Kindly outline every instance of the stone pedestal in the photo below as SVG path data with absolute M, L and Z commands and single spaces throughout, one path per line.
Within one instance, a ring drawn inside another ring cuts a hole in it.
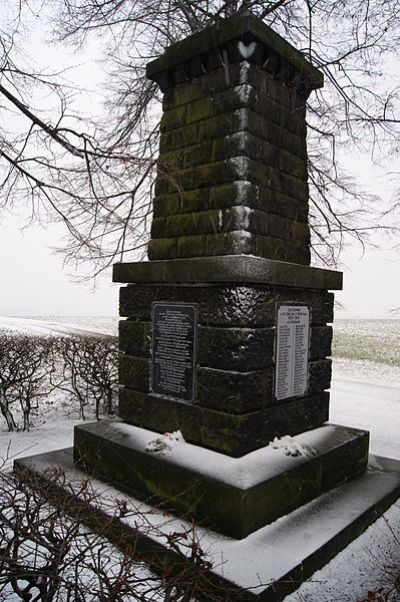
M 123 264 L 115 267 L 114 280 L 132 283 L 121 289 L 120 314 L 129 318 L 120 323 L 120 395 L 119 416 L 129 423 L 161 432 L 179 429 L 187 441 L 235 456 L 239 456 L 265 445 L 276 437 L 295 434 L 321 425 L 328 420 L 332 329 L 328 324 L 333 320 L 333 295 L 325 289 L 341 287 L 341 275 L 334 272 L 303 267 L 299 271 L 295 265 L 260 258 L 241 256 L 229 256 L 194 260 L 163 261 L 135 264 Z M 150 378 L 152 329 L 151 310 L 154 303 L 187 304 L 197 307 L 194 394 L 192 400 L 154 395 Z M 310 314 L 309 347 L 307 367 L 308 380 L 306 394 L 276 399 L 276 330 L 278 309 L 286 305 L 307 308 Z M 163 282 L 161 277 L 161 270 L 181 271 L 181 283 L 177 275 L 167 273 Z M 205 262 L 208 272 L 207 282 L 202 281 Z M 296 286 L 287 286 L 294 278 Z

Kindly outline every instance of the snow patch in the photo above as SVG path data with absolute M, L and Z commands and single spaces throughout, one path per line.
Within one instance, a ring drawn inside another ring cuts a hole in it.
M 12 317 L 0 317 L 0 329 L 15 332 L 21 334 L 51 336 L 84 334 L 88 335 L 95 334 L 117 334 L 117 328 L 118 318 L 94 318 L 88 317 L 76 318 L 76 323 L 69 323 L 75 319 L 71 317 L 68 322 L 57 321 L 57 317 L 51 317 L 43 320 L 34 318 Z
M 244 180 L 234 181 L 234 183 L 236 191 L 236 199 L 242 201 L 244 205 L 246 203 L 245 202 L 247 198 L 248 190 L 251 186 L 252 185 L 250 181 Z
M 238 117 L 238 130 L 241 131 L 246 130 L 248 126 L 248 114 L 247 110 L 243 108 L 244 109 L 239 109 L 236 113 Z
M 242 61 L 240 64 L 240 71 L 239 82 L 240 84 L 244 84 L 248 83 L 248 73 L 250 68 L 250 64 L 246 61 Z
M 240 101 L 240 102 L 244 104 L 249 102 L 250 95 L 252 90 L 252 87 L 248 84 L 242 84 L 238 86 L 236 86 L 233 90 L 233 91 L 235 95 Z
M 256 48 L 257 44 L 257 43 L 253 41 L 249 45 L 245 45 L 242 41 L 238 41 L 238 48 L 239 52 L 244 59 L 248 59 L 254 52 Z
M 218 215 L 218 231 L 221 232 L 223 231 L 223 211 L 221 210 L 219 210 Z
M 286 456 L 290 456 L 294 457 L 301 456 L 306 456 L 311 457 L 316 455 L 316 452 L 314 448 L 310 446 L 302 444 L 297 441 L 292 437 L 288 435 L 280 437 L 282 438 L 275 437 L 273 441 L 269 444 L 272 449 L 283 451 Z
M 248 160 L 247 157 L 239 156 L 241 157 L 236 157 L 232 158 L 229 160 L 236 170 L 237 174 L 238 177 L 243 178 L 247 175 L 248 164 Z
M 145 448 L 147 452 L 164 454 L 162 453 L 170 452 L 177 444 L 185 442 L 184 438 L 180 430 L 178 430 L 171 433 L 166 433 L 159 437 L 148 442 Z

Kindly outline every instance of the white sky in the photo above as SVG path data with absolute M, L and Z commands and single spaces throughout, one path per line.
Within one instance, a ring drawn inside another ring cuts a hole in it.
M 59 226 L 48 226 L 44 229 L 37 225 L 21 230 L 24 224 L 23 219 L 13 216 L 0 216 L 0 278 L 2 285 L 0 299 L 0 315 L 7 316 L 30 315 L 118 315 L 118 286 L 111 284 L 111 269 L 99 279 L 93 292 L 93 284 L 78 284 L 70 278 L 71 267 L 64 268 L 62 258 L 53 254 L 50 247 L 58 245 L 63 232 Z M 388 248 L 384 251 L 371 249 L 362 256 L 359 248 L 346 249 L 343 259 L 345 267 L 344 291 L 337 294 L 337 299 L 343 306 L 343 310 L 337 310 L 336 317 L 391 318 L 390 309 L 400 305 L 400 250 L 396 252 Z M 47 61 L 50 56 L 53 64 L 69 65 L 83 63 L 75 76 L 93 83 L 93 89 L 98 89 L 99 72 L 94 69 L 93 60 L 98 54 L 95 45 L 85 49 L 84 56 L 71 56 L 71 52 L 53 47 L 50 54 L 47 48 L 40 43 L 40 36 L 33 35 L 32 53 L 36 55 L 39 62 Z M 354 163 L 354 168 L 364 183 L 369 176 L 369 168 L 359 160 Z M 380 245 L 382 239 L 376 239 Z

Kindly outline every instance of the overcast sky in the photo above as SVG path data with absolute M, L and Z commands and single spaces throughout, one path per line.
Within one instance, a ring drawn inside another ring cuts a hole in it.
M 36 225 L 23 230 L 24 219 L 18 216 L 0 216 L 0 277 L 2 285 L 0 299 L 0 316 L 36 315 L 118 315 L 118 286 L 111 284 L 111 269 L 98 279 L 95 290 L 92 284 L 78 284 L 71 279 L 72 266 L 63 267 L 62 257 L 53 254 L 50 248 L 58 245 L 63 234 L 62 228 L 54 225 L 44 229 Z M 395 242 L 389 243 L 381 237 L 375 241 L 387 250 L 367 250 L 363 257 L 360 248 L 348 248 L 343 257 L 345 267 L 344 291 L 337 294 L 337 298 L 343 306 L 343 310 L 337 310 L 336 317 L 391 318 L 390 309 L 400 305 L 400 249 L 396 253 L 389 248 Z M 96 78 L 100 79 L 93 66 L 93 60 L 98 54 L 95 46 L 88 47 L 83 56 L 72 56 L 70 52 L 55 48 L 49 52 L 40 41 L 42 36 L 39 28 L 36 33 L 32 29 L 32 53 L 36 55 L 39 62 L 46 60 L 51 56 L 53 64 L 73 65 L 81 64 L 75 78 L 83 77 L 87 83 L 89 77 L 97 90 Z M 354 164 L 354 168 L 364 183 L 371 177 L 369 166 L 359 157 Z M 382 181 L 376 181 L 372 183 L 377 189 L 382 190 Z M 84 272 L 79 265 L 75 274 L 79 275 Z
M 62 227 L 55 226 L 43 228 L 35 225 L 22 230 L 23 220 L 11 217 L 0 222 L 0 276 L 2 284 L 2 293 L 0 297 L 0 315 L 7 316 L 30 315 L 118 315 L 118 286 L 111 283 L 111 270 L 106 272 L 97 282 L 93 291 L 93 284 L 78 284 L 72 280 L 72 266 L 64 267 L 61 257 L 52 252 L 51 247 L 58 245 L 63 232 Z M 344 310 L 337 309 L 336 317 L 391 318 L 390 309 L 400 304 L 400 260 L 395 261 L 396 254 L 390 251 L 368 250 L 362 258 L 360 249 L 349 249 L 345 255 L 347 267 L 344 271 L 344 291 L 337 294 L 337 298 L 344 306 Z M 83 274 L 83 270 L 78 269 L 77 274 Z

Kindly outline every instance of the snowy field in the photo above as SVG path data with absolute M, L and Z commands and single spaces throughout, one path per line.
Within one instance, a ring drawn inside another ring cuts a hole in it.
M 368 429 L 371 433 L 371 452 L 400 460 L 400 320 L 338 320 L 335 325 L 333 381 L 331 395 L 331 422 Z M 291 595 L 284 602 L 356 602 L 366 599 L 378 602 L 400 600 L 400 596 L 393 588 L 393 584 L 400 574 L 400 500 L 361 536 Z M 61 419 L 58 414 L 56 422 L 48 422 L 33 429 L 28 433 L 7 433 L 4 424 L 0 422 L 0 463 L 2 456 L 6 461 L 4 468 L 9 469 L 14 458 L 55 449 L 71 446 L 74 419 Z M 86 330 L 116 334 L 118 318 L 42 317 L 36 320 L 25 318 L 0 318 L 0 327 L 24 332 L 54 334 Z M 369 590 L 381 588 L 383 592 L 391 590 L 390 597 L 367 597 Z

